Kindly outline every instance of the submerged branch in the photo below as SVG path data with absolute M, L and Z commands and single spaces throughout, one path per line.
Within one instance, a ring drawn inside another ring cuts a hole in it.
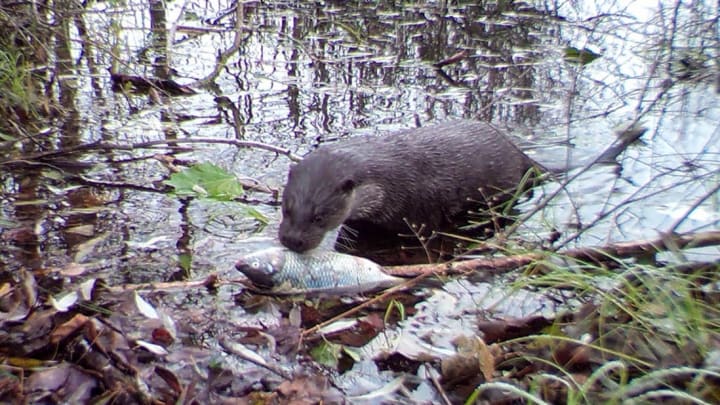
M 709 199 L 714 197 L 717 192 L 720 191 L 720 183 L 709 190 L 689 207 L 686 212 L 677 219 L 670 227 L 670 232 L 675 232 L 680 226 L 690 215 L 694 211 Z
M 26 161 L 47 159 L 52 157 L 80 152 L 96 150 L 123 150 L 148 149 L 160 146 L 165 146 L 181 144 L 193 144 L 197 143 L 214 144 L 225 144 L 234 146 L 240 148 L 253 148 L 265 150 L 281 155 L 287 156 L 291 160 L 296 162 L 303 159 L 286 148 L 281 148 L 273 145 L 252 141 L 243 141 L 231 139 L 219 138 L 189 138 L 187 139 L 172 139 L 149 141 L 130 144 L 120 144 L 100 142 L 80 145 L 60 150 L 40 153 L 18 159 L 16 158 L 0 161 L 0 166 L 5 165 L 11 165 L 20 160 Z
M 289 149 L 283 148 L 268 144 L 254 141 L 243 141 L 231 139 L 217 138 L 194 138 L 190 139 L 173 139 L 150 141 L 128 145 L 127 147 L 120 145 L 121 148 L 130 149 L 155 147 L 153 146 L 164 145 L 191 143 L 224 144 L 235 146 L 239 148 L 253 148 L 265 150 L 286 156 L 291 160 L 297 162 L 301 160 L 301 157 L 292 153 Z M 91 149 L 108 148 L 112 148 L 119 145 L 109 144 L 98 144 Z
M 236 15 L 235 22 L 235 33 L 232 44 L 227 50 L 219 51 L 216 57 L 216 62 L 212 72 L 210 72 L 207 76 L 196 81 L 193 85 L 198 87 L 207 86 L 211 84 L 227 66 L 227 62 L 233 55 L 239 51 L 244 41 L 246 41 L 252 31 L 245 27 L 244 22 L 244 8 L 236 4 L 234 11 Z M 243 37 L 243 32 L 250 32 L 247 36 Z

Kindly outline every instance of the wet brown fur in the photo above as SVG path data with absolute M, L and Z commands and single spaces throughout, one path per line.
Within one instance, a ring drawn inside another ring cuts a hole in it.
M 468 120 L 457 120 L 380 136 L 363 136 L 321 147 L 291 168 L 282 201 L 283 218 L 279 232 L 280 241 L 290 249 L 301 252 L 318 246 L 326 232 L 344 223 L 362 222 L 372 224 L 394 233 L 409 233 L 408 224 L 424 225 L 426 230 L 447 231 L 457 227 L 458 218 L 465 217 L 467 211 L 487 207 L 489 198 L 494 198 L 496 204 L 509 199 L 529 170 L 537 165 L 515 146 L 504 133 L 487 123 Z

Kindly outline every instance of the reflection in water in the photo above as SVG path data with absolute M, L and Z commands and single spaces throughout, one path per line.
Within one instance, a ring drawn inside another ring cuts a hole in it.
M 155 77 L 162 79 L 168 79 L 170 76 L 170 67 L 168 64 L 167 49 L 168 51 L 168 37 L 165 5 L 163 1 L 155 0 L 149 0 L 150 27 L 151 33 L 151 42 L 148 51 L 153 57 L 152 62 Z
M 63 114 L 58 134 L 61 146 L 61 149 L 71 148 L 81 143 L 80 134 L 80 116 L 76 106 L 77 96 L 77 80 L 73 66 L 72 60 L 70 31 L 75 20 L 69 17 L 80 10 L 75 8 L 73 2 L 68 2 L 65 9 L 58 9 L 61 24 L 56 31 L 55 46 L 55 55 L 57 56 L 54 75 L 58 78 L 58 82 L 60 90 L 59 98 L 59 102 L 63 109 Z
M 189 216 L 188 209 L 190 202 L 189 198 L 181 198 L 178 212 L 181 218 L 180 223 L 180 235 L 176 242 L 176 247 L 179 258 L 177 266 L 177 271 L 172 274 L 168 279 L 177 281 L 182 280 L 186 280 L 191 277 L 190 266 L 192 262 L 192 240 L 191 225 L 190 227 L 191 220 Z
M 14 201 L 11 209 L 3 210 L 3 218 L 7 220 L 13 218 L 12 228 L 5 224 L 0 243 L 8 249 L 3 249 L 2 266 L 8 270 L 10 274 L 24 266 L 33 269 L 41 266 L 43 259 L 40 254 L 40 242 L 36 230 L 42 222 L 46 208 L 43 199 L 38 193 L 39 181 L 38 171 L 28 168 L 24 171 L 29 175 L 18 182 Z
M 237 69 L 229 71 L 231 83 L 221 75 L 215 79 L 226 93 L 234 90 L 244 94 L 252 89 L 268 89 L 238 101 L 238 109 L 256 111 L 262 121 L 281 119 L 283 110 L 292 121 L 292 128 L 304 130 L 334 131 L 369 125 L 373 117 L 392 116 L 397 123 L 406 122 L 405 113 L 424 114 L 423 121 L 447 115 L 479 117 L 518 121 L 538 121 L 538 107 L 530 102 L 533 82 L 539 78 L 533 66 L 542 63 L 541 54 L 531 48 L 538 45 L 543 30 L 551 29 L 546 16 L 537 12 L 521 17 L 502 17 L 500 22 L 489 18 L 482 7 L 468 4 L 452 9 L 381 4 L 379 10 L 369 6 L 324 9 L 318 6 L 295 6 L 287 18 L 274 8 L 256 4 L 242 5 L 246 19 L 242 26 L 260 27 L 240 45 Z M 470 50 L 471 56 L 440 73 L 431 65 L 459 51 Z M 201 67 L 207 62 L 200 56 L 188 60 L 187 66 Z M 284 94 L 274 92 L 277 84 L 286 84 Z M 500 110 L 498 101 L 504 98 L 513 99 Z M 307 81 L 310 86 L 298 87 L 301 81 Z M 493 10 L 492 15 L 511 10 Z M 223 51 L 222 37 L 218 47 Z

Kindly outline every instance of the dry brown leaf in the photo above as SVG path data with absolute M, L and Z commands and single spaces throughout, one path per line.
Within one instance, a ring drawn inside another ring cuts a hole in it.
M 495 371 L 495 360 L 493 355 L 488 347 L 482 339 L 476 336 L 465 336 L 463 335 L 456 338 L 453 342 L 456 346 L 457 350 L 457 354 L 449 358 L 443 360 L 441 364 L 441 370 L 443 378 L 443 383 L 447 385 L 455 385 L 464 382 L 471 382 L 475 385 L 475 379 L 482 376 L 482 382 L 491 380 Z
M 171 333 L 165 328 L 161 327 L 153 329 L 152 334 L 152 342 L 160 345 L 166 347 L 170 346 L 173 343 L 174 339 Z
M 53 344 L 57 344 L 58 343 L 78 330 L 84 327 L 89 320 L 85 315 L 80 314 L 76 314 L 75 316 L 66 322 L 56 328 L 51 334 L 50 342 Z
M 155 366 L 155 372 L 162 380 L 166 382 L 170 388 L 174 391 L 175 394 L 180 394 L 183 389 L 182 384 L 177 376 L 171 371 L 165 368 L 160 366 Z
M 490 381 L 495 371 L 495 360 L 487 345 L 482 338 L 475 336 L 470 337 L 462 336 L 457 338 L 454 342 L 457 346 L 458 354 L 463 355 L 477 359 L 479 368 L 486 380 Z
M 81 275 L 85 273 L 88 269 L 83 265 L 78 263 L 72 262 L 67 264 L 63 267 L 58 270 L 61 275 L 68 277 L 73 277 Z

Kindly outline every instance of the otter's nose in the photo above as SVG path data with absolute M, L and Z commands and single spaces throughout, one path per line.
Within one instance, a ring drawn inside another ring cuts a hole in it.
M 309 247 L 308 243 L 303 239 L 290 236 L 286 235 L 280 235 L 280 242 L 285 246 L 291 250 L 300 253 L 307 251 Z

